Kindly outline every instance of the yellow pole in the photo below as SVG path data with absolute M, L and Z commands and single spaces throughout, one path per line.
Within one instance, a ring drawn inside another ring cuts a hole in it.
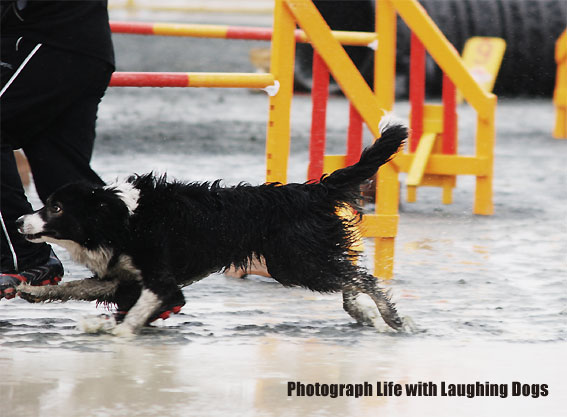
M 347 97 L 360 114 L 371 132 L 377 139 L 380 135 L 378 124 L 384 113 L 384 109 L 391 110 L 393 106 L 393 81 L 388 83 L 381 101 L 377 96 L 368 86 L 342 47 L 332 35 L 328 26 L 310 0 L 286 0 L 294 17 L 308 36 L 313 46 L 324 60 L 333 76 Z M 378 179 L 377 214 L 365 216 L 364 226 L 371 226 L 364 231 L 366 236 L 376 236 L 375 274 L 382 278 L 391 278 L 393 274 L 393 262 L 394 240 L 396 235 L 398 219 L 397 209 L 399 198 L 399 183 L 394 161 L 381 168 Z M 394 42 L 389 48 L 389 52 L 395 52 L 395 13 L 389 15 L 394 23 L 390 22 L 387 33 L 377 35 L 380 40 L 378 51 L 382 51 L 383 43 Z M 382 64 L 390 67 L 389 72 L 391 81 L 395 78 L 394 67 L 395 63 L 389 55 Z
M 286 5 L 284 0 L 275 0 L 273 33 L 271 47 L 271 73 L 280 86 L 278 93 L 270 98 L 266 145 L 266 181 L 287 183 L 287 165 L 289 156 L 290 140 L 290 120 L 291 104 L 293 93 L 294 64 L 295 52 L 295 39 L 294 35 L 295 23 L 293 18 Z
M 377 187 L 376 200 L 376 213 L 379 219 L 382 219 L 382 229 L 375 240 L 374 275 L 384 279 L 389 279 L 393 277 L 395 242 L 399 217 L 398 211 L 399 199 L 399 182 L 398 173 L 390 163 L 380 168 L 376 183 Z M 377 0 L 376 15 L 376 28 L 379 44 L 375 57 L 375 94 L 380 108 L 389 111 L 393 110 L 395 94 L 396 22 L 396 12 L 389 0 Z M 393 231 L 389 234 L 384 232 L 388 224 Z
M 555 55 L 555 59 L 557 64 L 556 77 L 556 81 L 553 98 L 556 113 L 555 124 L 553 131 L 553 137 L 560 139 L 567 139 L 567 30 L 565 30 L 556 42 Z
M 157 22 L 152 24 L 144 24 L 152 26 L 153 35 L 187 37 L 218 38 L 230 38 L 256 40 L 269 40 L 270 30 L 267 28 L 246 27 L 208 24 L 194 24 Z M 339 31 L 331 31 L 332 35 L 342 44 L 352 46 L 366 46 L 370 47 L 377 39 L 376 34 L 371 32 Z M 300 43 L 309 43 L 308 38 L 304 31 L 298 30 L 294 32 L 296 37 L 296 41 Z
M 192 72 L 187 74 L 189 79 L 188 84 L 189 87 L 213 87 L 236 88 L 265 88 L 274 85 L 274 78 L 272 74 L 256 73 L 206 73 Z
M 376 5 L 376 28 L 379 45 L 375 53 L 374 91 L 378 101 L 379 107 L 387 111 L 392 111 L 395 100 L 395 93 L 396 37 L 396 12 L 389 0 L 377 0 Z
M 215 38 L 227 38 L 228 26 L 201 24 L 187 24 L 165 23 L 158 22 L 153 24 L 153 35 L 166 36 L 192 37 Z
M 495 115 L 497 100 L 497 96 L 491 95 L 491 99 L 488 105 L 483 110 L 478 112 L 477 120 L 476 145 L 476 157 L 487 161 L 486 165 L 487 175 L 476 176 L 475 198 L 474 200 L 473 213 L 481 215 L 491 215 L 494 213 L 493 198 L 493 173 L 494 157 L 495 135 Z

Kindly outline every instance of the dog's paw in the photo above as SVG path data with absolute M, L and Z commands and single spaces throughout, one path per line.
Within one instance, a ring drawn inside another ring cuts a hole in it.
M 115 318 L 111 315 L 105 315 L 89 316 L 83 317 L 79 322 L 77 326 L 79 330 L 85 333 L 97 334 L 100 333 L 111 333 L 117 326 Z
M 116 336 L 124 338 L 130 338 L 135 337 L 135 333 L 131 327 L 124 323 L 120 323 L 122 324 L 117 325 L 110 333 Z
M 43 287 L 39 287 L 30 285 L 25 283 L 22 283 L 16 287 L 16 291 L 19 297 L 31 303 L 38 303 L 44 301 L 41 295 L 44 291 L 42 291 Z
M 402 328 L 398 331 L 405 333 L 414 333 L 418 331 L 417 325 L 415 323 L 412 318 L 408 316 L 404 316 L 402 319 Z

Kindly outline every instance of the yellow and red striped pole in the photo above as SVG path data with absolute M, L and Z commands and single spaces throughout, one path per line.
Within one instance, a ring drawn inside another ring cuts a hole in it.
M 255 40 L 271 41 L 273 32 L 272 28 L 197 24 L 158 23 L 140 22 L 111 21 L 110 26 L 113 33 L 168 36 L 191 37 L 228 39 Z M 374 43 L 377 39 L 376 33 L 348 31 L 333 31 L 332 34 L 341 44 L 352 46 L 369 46 Z M 295 36 L 296 42 L 305 43 L 309 42 L 308 38 L 303 30 L 295 30 Z
M 253 73 L 228 73 L 172 72 L 115 72 L 112 76 L 109 86 L 116 87 L 208 87 L 231 88 L 263 88 L 274 86 L 275 82 L 274 78 L 272 74 Z

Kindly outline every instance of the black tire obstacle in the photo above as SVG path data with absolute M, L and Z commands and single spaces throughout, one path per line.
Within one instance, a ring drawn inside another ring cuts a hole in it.
M 567 1 L 563 0 L 419 0 L 432 18 L 456 49 L 461 52 L 467 39 L 473 36 L 491 36 L 503 38 L 508 44 L 494 92 L 500 96 L 550 96 L 553 92 L 556 66 L 554 60 L 555 42 L 567 25 Z M 347 30 L 372 31 L 374 27 L 374 15 L 375 5 L 373 0 L 314 0 L 315 4 L 333 30 Z M 397 70 L 399 75 L 397 81 L 397 95 L 404 96 L 407 92 L 407 76 L 409 65 L 409 30 L 399 18 L 398 27 Z M 310 89 L 311 81 L 312 49 L 308 44 L 298 44 L 295 72 L 296 86 L 301 89 Z M 347 52 L 370 85 L 373 75 L 373 50 L 363 47 L 346 47 Z M 441 83 L 441 70 L 428 58 L 427 67 L 428 94 L 439 94 Z M 338 91 L 338 86 L 332 82 L 331 90 Z

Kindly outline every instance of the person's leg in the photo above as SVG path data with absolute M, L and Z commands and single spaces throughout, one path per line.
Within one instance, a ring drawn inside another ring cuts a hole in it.
M 0 234 L 1 258 L 0 272 L 16 272 L 43 263 L 49 258 L 50 248 L 47 244 L 35 244 L 28 242 L 18 233 L 14 222 L 21 216 L 33 211 L 27 199 L 17 170 L 13 150 L 22 144 L 28 142 L 49 123 L 58 109 L 58 104 L 49 105 L 53 100 L 53 89 L 50 85 L 51 78 L 45 72 L 45 57 L 51 56 L 44 45 L 18 38 L 6 36 L 1 38 L 0 59 L 0 81 L 1 87 L 0 110 L 0 140 L 2 164 L 0 178 L 1 185 L 0 210 L 2 221 L 2 233 Z
M 18 217 L 31 211 L 18 176 L 12 150 L 23 146 L 29 152 L 34 163 L 32 169 L 40 196 L 45 199 L 53 190 L 64 184 L 80 179 L 101 184 L 102 180 L 91 170 L 89 164 L 94 136 L 94 122 L 96 118 L 96 109 L 111 76 L 110 65 L 96 59 L 78 56 L 67 52 L 17 39 L 2 38 L 0 77 L 2 89 L 0 112 L 1 112 L 2 172 L 0 179 L 2 186 L 1 208 L 2 218 L 2 231 L 0 235 L 2 254 L 2 269 L 0 273 L 0 296 L 13 296 L 13 289 L 21 280 L 37 286 L 57 282 L 63 274 L 63 268 L 47 245 L 33 246 L 18 234 L 14 222 Z M 65 122 L 65 114 L 76 123 Z M 58 125 L 65 134 L 56 135 Z M 44 143 L 37 148 L 33 147 L 33 143 Z M 81 117 L 81 110 L 90 117 Z M 88 97 L 84 102 L 77 98 Z M 48 138 L 43 142 L 43 133 Z M 64 137 L 59 141 L 52 138 Z
M 0 149 L 1 153 L 0 178 L 0 298 L 11 298 L 15 295 L 14 287 L 23 282 L 35 285 L 44 285 L 58 282 L 63 274 L 63 268 L 48 244 L 34 244 L 25 240 L 17 231 L 15 220 L 21 216 L 31 212 L 32 208 L 27 199 L 18 173 L 13 151 L 20 143 L 28 140 L 43 127 L 57 107 L 41 105 L 43 101 L 51 97 L 48 85 L 42 77 L 44 70 L 42 63 L 43 45 L 11 37 L 2 37 L 0 52 L 0 95 L 1 99 L 0 110 Z
M 90 166 L 90 162 L 95 138 L 95 125 L 97 109 L 101 97 L 95 95 L 88 95 L 78 99 L 43 132 L 40 140 L 34 141 L 22 148 L 30 165 L 36 189 L 43 203 L 55 191 L 62 186 L 74 182 L 87 182 L 99 185 L 105 184 Z
M 56 284 L 60 280 L 64 273 L 62 265 L 52 251 L 50 246 L 44 243 L 40 244 L 28 242 L 18 232 L 14 221 L 22 215 L 32 212 L 33 210 L 25 195 L 11 147 L 2 146 L 1 150 L 0 173 L 0 221 L 1 225 L 0 236 L 0 299 L 4 297 L 12 299 L 15 295 L 15 287 L 23 282 L 33 285 L 39 285 Z
M 0 242 L 1 256 L 1 272 L 14 272 L 44 262 L 49 258 L 50 248 L 47 244 L 37 244 L 26 241 L 16 228 L 15 220 L 25 214 L 31 213 L 33 209 L 26 197 L 18 172 L 12 149 L 8 147 L 1 147 L 0 179 L 0 209 L 2 224 L 2 230 Z
M 65 58 L 67 54 L 48 46 L 20 38 L 8 37 L 2 37 L 1 42 L 0 56 L 1 60 L 0 71 L 0 82 L 2 86 L 0 102 L 1 133 L 0 140 L 3 145 L 10 145 L 13 149 L 17 149 L 38 138 L 41 133 L 68 105 L 66 98 L 75 92 L 69 86 L 68 78 L 72 76 L 70 65 Z
M 45 201 L 50 194 L 63 185 L 74 182 L 87 182 L 99 185 L 105 185 L 100 177 L 91 169 L 90 164 L 95 138 L 95 129 L 98 106 L 109 82 L 112 71 L 109 65 L 101 61 L 86 57 L 77 56 L 71 58 L 75 74 L 73 82 L 77 91 L 82 93 L 65 97 L 68 105 L 42 132 L 36 139 L 26 144 L 23 148 L 30 164 L 36 188 L 41 199 Z

